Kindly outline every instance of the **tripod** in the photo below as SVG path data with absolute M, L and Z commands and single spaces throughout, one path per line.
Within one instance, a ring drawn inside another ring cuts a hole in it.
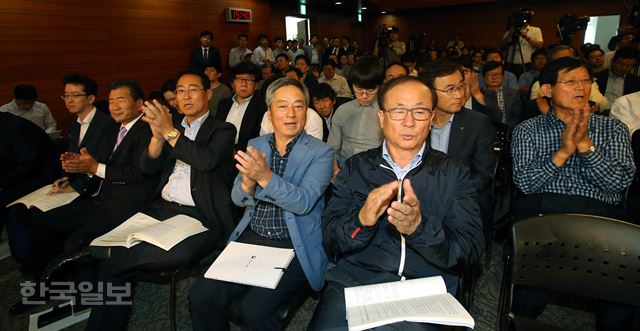
M 520 37 L 520 32 L 521 28 L 515 28 L 512 36 L 511 37 L 511 41 L 507 49 L 511 51 L 505 67 L 505 71 L 512 71 L 512 66 L 516 65 L 514 61 L 516 52 L 520 54 L 520 64 L 522 67 L 521 73 L 526 73 L 527 69 L 525 65 L 525 61 L 523 56 L 522 49 L 521 45 L 519 41 Z

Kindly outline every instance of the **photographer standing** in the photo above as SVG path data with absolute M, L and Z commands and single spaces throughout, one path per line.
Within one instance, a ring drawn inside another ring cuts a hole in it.
M 503 37 L 503 46 L 508 47 L 507 60 L 507 69 L 518 77 L 524 72 L 531 70 L 531 63 L 530 61 L 532 53 L 543 46 L 543 39 L 541 29 L 529 24 L 534 14 L 532 10 L 519 8 L 508 19 L 507 30 Z
M 405 43 L 399 40 L 399 29 L 394 26 L 389 26 L 383 25 L 378 33 L 374 46 L 373 55 L 377 57 L 378 56 L 382 58 L 385 66 L 391 63 L 401 61 L 401 57 L 406 51 L 406 47 Z

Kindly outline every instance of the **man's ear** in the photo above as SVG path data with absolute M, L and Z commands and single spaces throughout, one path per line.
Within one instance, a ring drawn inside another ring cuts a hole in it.
M 541 90 L 544 97 L 551 98 L 552 96 L 552 91 L 551 93 L 552 88 L 551 84 L 543 84 L 540 86 L 540 90 Z
M 90 104 L 93 104 L 95 100 L 95 95 L 89 95 L 88 98 Z
M 379 119 L 381 129 L 382 128 L 384 127 L 384 111 L 382 110 L 378 110 L 377 114 Z

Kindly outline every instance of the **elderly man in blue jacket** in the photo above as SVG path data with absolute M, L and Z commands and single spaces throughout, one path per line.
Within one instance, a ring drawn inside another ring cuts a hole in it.
M 460 263 L 467 263 L 478 258 L 484 246 L 484 240 L 476 192 L 467 167 L 443 153 L 431 148 L 425 143 L 433 120 L 434 90 L 416 77 L 405 76 L 390 81 L 383 86 L 378 94 L 380 109 L 378 115 L 385 139 L 381 146 L 355 155 L 347 160 L 336 179 L 333 194 L 323 217 L 323 228 L 325 247 L 330 255 L 337 258 L 337 265 L 326 274 L 328 283 L 309 330 L 346 330 L 344 288 L 349 287 L 442 275 L 449 292 L 455 293 L 457 276 L 449 270 Z M 432 325 L 404 322 L 390 325 L 388 329 L 409 330 L 433 330 Z
M 316 290 L 320 290 L 324 283 L 324 275 L 329 265 L 323 246 L 321 220 L 324 207 L 323 194 L 331 179 L 333 154 L 329 146 L 305 133 L 306 110 L 309 100 L 307 89 L 299 81 L 287 78 L 281 78 L 268 86 L 266 99 L 275 133 L 261 136 L 250 141 L 246 152 L 239 151 L 236 156 L 238 174 L 232 192 L 232 198 L 235 204 L 246 208 L 240 223 L 231 234 L 230 241 L 234 241 L 281 248 L 294 248 L 295 256 L 275 289 L 267 289 L 202 278 L 193 285 L 189 296 L 193 330 L 229 330 L 229 303 L 241 294 L 243 297 L 239 312 L 243 327 L 254 330 L 281 330 L 277 309 L 307 285 Z

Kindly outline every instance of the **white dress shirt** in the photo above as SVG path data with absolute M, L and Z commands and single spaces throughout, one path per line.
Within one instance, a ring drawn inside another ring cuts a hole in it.
M 227 116 L 225 121 L 232 124 L 236 127 L 237 133 L 236 131 L 235 143 L 237 144 L 238 142 L 240 130 L 243 118 L 246 112 L 247 107 L 251 100 L 253 95 L 239 102 L 237 100 L 237 94 L 232 97 L 233 103 Z

